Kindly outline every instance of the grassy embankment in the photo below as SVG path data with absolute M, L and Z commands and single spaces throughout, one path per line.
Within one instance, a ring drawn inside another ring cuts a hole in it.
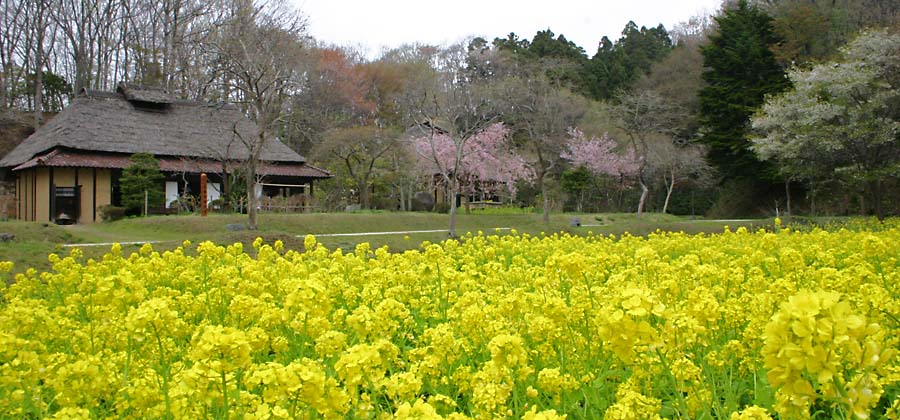
M 15 262 L 14 272 L 20 272 L 31 266 L 40 270 L 49 269 L 46 254 L 68 252 L 62 244 L 114 242 L 154 242 L 154 248 L 159 250 L 172 249 L 186 239 L 195 242 L 209 240 L 224 244 L 239 242 L 248 244 L 258 236 L 269 242 L 281 239 L 288 249 L 300 249 L 305 234 L 322 234 L 438 230 L 447 228 L 448 216 L 444 214 L 424 213 L 361 212 L 357 213 L 279 214 L 261 214 L 259 220 L 259 231 L 228 231 L 226 225 L 246 223 L 246 216 L 217 214 L 204 218 L 194 215 L 131 218 L 114 222 L 72 226 L 58 226 L 48 223 L 32 223 L 13 221 L 0 222 L 0 233 L 11 233 L 17 236 L 13 242 L 0 243 L 0 259 Z M 622 234 L 643 235 L 658 230 L 694 233 L 722 231 L 724 225 L 749 227 L 771 225 L 771 219 L 742 222 L 729 222 L 694 220 L 663 214 L 645 214 L 641 219 L 632 214 L 553 214 L 549 225 L 542 224 L 539 214 L 512 211 L 464 214 L 458 216 L 457 233 L 476 232 L 494 233 L 496 228 L 508 228 L 533 235 L 563 231 L 575 234 Z M 387 245 L 393 251 L 416 249 L 424 241 L 437 242 L 447 238 L 446 232 L 358 236 L 323 236 L 318 240 L 330 248 L 352 249 L 358 243 L 369 242 L 373 248 Z M 109 250 L 108 246 L 83 247 L 86 257 L 98 257 Z M 583 227 L 570 227 L 572 217 L 579 217 Z M 125 252 L 137 251 L 139 245 L 124 246 Z

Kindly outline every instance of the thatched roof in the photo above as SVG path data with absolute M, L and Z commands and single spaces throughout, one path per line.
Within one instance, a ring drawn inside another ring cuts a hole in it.
M 246 160 L 250 154 L 240 138 L 251 140 L 257 135 L 257 127 L 233 105 L 210 105 L 194 102 L 173 100 L 166 103 L 168 96 L 164 91 L 156 91 L 124 84 L 116 93 L 85 90 L 69 106 L 0 160 L 0 167 L 15 167 L 56 148 L 88 152 L 107 152 L 129 154 L 145 152 L 161 157 L 166 156 L 221 160 Z M 306 160 L 277 139 L 266 142 L 260 157 L 262 161 L 277 163 L 302 163 Z M 128 101 L 129 95 L 136 100 Z
M 130 155 L 116 153 L 70 151 L 65 149 L 57 148 L 47 153 L 40 155 L 11 169 L 17 171 L 41 166 L 50 167 L 75 167 L 98 168 L 123 169 L 131 165 Z M 241 162 L 235 161 L 223 161 L 178 157 L 159 157 L 158 161 L 160 170 L 165 172 L 212 173 L 234 172 L 241 167 Z M 328 178 L 332 175 L 327 171 L 308 164 L 263 162 L 257 168 L 257 174 L 265 176 L 269 175 L 314 178 Z

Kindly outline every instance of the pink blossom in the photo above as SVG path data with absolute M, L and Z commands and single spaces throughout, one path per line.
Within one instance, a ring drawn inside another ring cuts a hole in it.
M 459 164 L 459 168 L 455 167 L 459 144 L 446 134 L 437 134 L 433 137 L 425 136 L 414 139 L 414 145 L 419 158 L 418 163 L 420 170 L 430 174 L 446 173 L 451 176 L 456 175 L 462 189 L 470 192 L 479 189 L 486 192 L 495 192 L 498 187 L 505 186 L 508 191 L 515 193 L 515 181 L 533 179 L 534 175 L 523 158 L 513 151 L 507 143 L 508 128 L 501 123 L 494 123 L 462 142 L 462 156 Z
M 640 159 L 633 148 L 629 146 L 622 155 L 616 152 L 618 145 L 606 132 L 600 139 L 593 135 L 590 139 L 585 139 L 584 133 L 577 128 L 570 128 L 569 133 L 569 139 L 561 156 L 576 166 L 583 166 L 594 174 L 602 174 L 614 176 L 624 179 L 636 176 L 640 169 Z

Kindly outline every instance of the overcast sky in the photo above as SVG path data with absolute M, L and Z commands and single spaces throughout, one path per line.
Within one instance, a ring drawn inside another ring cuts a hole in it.
M 470 0 L 293 0 L 309 18 L 311 36 L 332 44 L 359 46 L 367 50 L 370 56 L 374 56 L 385 47 L 393 47 L 406 43 L 449 44 L 471 36 L 482 36 L 489 40 L 514 32 L 521 38 L 531 39 L 537 31 L 549 28 L 556 34 L 561 34 L 585 49 L 588 55 L 593 55 L 601 38 L 605 35 L 615 40 L 630 19 L 640 26 L 655 26 L 662 22 L 668 29 L 694 15 L 715 13 L 722 0 Z

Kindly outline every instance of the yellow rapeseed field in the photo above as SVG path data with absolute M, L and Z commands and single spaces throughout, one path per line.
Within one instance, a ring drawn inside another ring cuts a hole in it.
M 135 419 L 166 418 L 189 419 L 558 419 L 804 419 L 899 418 L 900 360 L 897 353 L 900 324 L 900 222 L 863 221 L 848 227 L 800 231 L 778 226 L 756 232 L 741 230 L 698 236 L 660 232 L 644 237 L 485 235 L 480 233 L 398 254 L 361 244 L 351 253 L 328 249 L 307 236 L 304 252 L 284 251 L 282 243 L 220 246 L 207 242 L 158 253 L 148 245 L 129 257 L 116 245 L 100 260 L 86 260 L 77 249 L 67 256 L 51 255 L 52 272 L 19 274 L 12 285 L 0 287 L 0 418 Z M 12 267 L 0 262 L 0 277 Z

